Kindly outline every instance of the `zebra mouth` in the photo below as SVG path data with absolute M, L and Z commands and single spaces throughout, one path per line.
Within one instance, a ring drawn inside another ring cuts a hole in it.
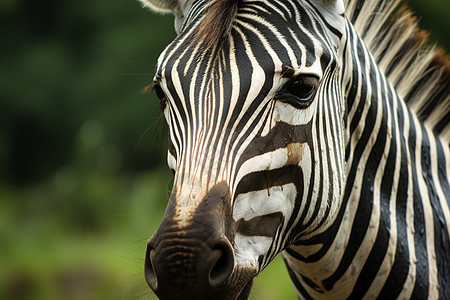
M 242 290 L 237 298 L 237 300 L 245 300 L 249 298 L 251 289 L 253 284 L 253 278 L 249 280 Z
M 256 268 L 251 267 L 239 266 L 235 271 L 232 277 L 228 283 L 228 285 L 231 289 L 228 290 L 230 291 L 234 290 L 234 294 L 232 291 L 227 298 L 228 299 L 241 300 L 245 300 L 249 298 L 251 289 L 252 289 L 254 279 L 258 273 Z

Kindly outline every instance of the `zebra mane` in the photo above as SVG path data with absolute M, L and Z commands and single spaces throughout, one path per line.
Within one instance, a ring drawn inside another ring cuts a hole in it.
M 400 5 L 401 0 L 379 0 L 375 1 L 353 0 L 345 0 L 346 14 L 365 43 L 372 53 L 378 64 L 398 93 L 417 116 L 423 122 L 445 141 L 450 143 L 450 60 L 442 49 L 427 44 L 428 33 L 420 29 L 417 24 L 417 19 L 405 5 Z
M 199 26 L 195 35 L 195 38 L 207 48 L 214 46 L 214 45 L 222 43 L 227 36 L 231 28 L 234 19 L 242 0 L 209 0 L 209 6 L 206 8 L 204 18 Z

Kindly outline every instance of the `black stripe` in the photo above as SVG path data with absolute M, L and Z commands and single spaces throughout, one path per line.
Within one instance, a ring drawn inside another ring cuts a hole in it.
M 450 279 L 450 245 L 449 234 L 445 218 L 436 189 L 431 171 L 430 143 L 428 135 L 423 126 L 421 127 L 422 133 L 422 167 L 424 180 L 428 189 L 428 194 L 432 210 L 432 215 L 434 230 L 434 249 L 436 256 L 436 261 L 439 286 L 441 287 L 439 290 L 439 299 L 450 299 L 450 287 L 448 283 Z
M 349 298 L 352 299 L 361 299 L 366 293 L 373 281 L 387 253 L 386 252 L 388 248 L 391 233 L 390 229 L 392 225 L 390 222 L 390 209 L 391 201 L 395 201 L 395 199 L 391 199 L 391 192 L 393 184 L 393 180 L 395 169 L 396 156 L 397 152 L 394 143 L 390 140 L 386 139 L 387 135 L 386 128 L 382 127 L 377 138 L 383 140 L 382 145 L 386 143 L 391 143 L 390 147 L 380 187 L 382 188 L 380 195 L 380 208 L 381 212 L 378 222 L 379 226 L 375 242 L 357 280 L 354 288 Z M 386 107 L 385 104 L 382 123 L 385 124 L 387 120 L 387 114 Z M 395 298 L 394 294 L 389 294 L 389 297 L 381 299 Z M 396 140 L 395 132 L 394 131 L 392 140 Z M 403 193 L 401 196 L 405 197 L 408 193 Z M 381 146 L 377 149 L 382 149 L 385 147 Z M 403 285 L 397 285 L 401 289 Z M 394 124 L 394 119 L 390 121 Z M 398 242 L 401 243 L 408 240 L 406 240 Z M 406 258 L 408 255 L 406 250 L 406 252 Z
M 296 288 L 302 295 L 306 300 L 313 300 L 313 299 L 307 292 L 301 283 L 300 283 L 295 274 L 290 268 L 286 262 L 287 269 L 291 279 Z
M 411 162 L 412 174 L 412 181 L 414 204 L 414 226 L 415 230 L 414 239 L 417 263 L 416 266 L 416 279 L 414 288 L 411 299 L 427 299 L 429 292 L 429 272 L 427 248 L 427 242 L 425 226 L 425 217 L 422 200 L 420 197 L 420 192 L 418 186 L 418 174 L 415 172 L 416 168 L 415 163 L 416 165 L 415 159 Z M 409 121 L 411 125 L 409 133 L 409 148 L 411 151 L 411 157 L 415 158 L 416 142 L 416 133 L 415 131 L 413 117 L 409 114 Z
M 284 218 L 281 212 L 277 212 L 261 216 L 258 216 L 247 221 L 243 218 L 239 219 L 236 223 L 236 232 L 246 236 L 259 236 L 274 237 L 276 232 L 278 228 L 282 223 Z
M 266 190 L 270 194 L 269 187 L 282 186 L 291 183 L 293 183 L 296 187 L 298 194 L 303 195 L 303 173 L 301 168 L 295 165 L 291 165 L 278 169 L 270 170 L 250 173 L 243 177 L 239 183 L 236 189 L 235 196 L 236 198 L 239 194 L 243 194 L 255 191 Z

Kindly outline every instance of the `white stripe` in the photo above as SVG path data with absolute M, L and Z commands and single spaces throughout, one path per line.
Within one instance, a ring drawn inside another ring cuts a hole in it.
M 427 186 L 422 175 L 422 150 L 421 152 L 422 144 L 422 129 L 420 123 L 414 115 L 413 118 L 414 124 L 412 124 L 415 128 L 416 136 L 415 163 L 418 182 L 417 183 L 424 210 L 425 229 L 427 242 L 425 246 L 427 250 L 429 277 L 429 292 L 428 299 L 438 299 L 439 294 L 438 291 L 437 269 L 434 244 L 435 243 L 434 236 L 433 212 L 429 198 Z
M 414 224 L 414 204 L 413 175 L 411 165 L 411 161 L 412 161 L 410 149 L 409 147 L 405 147 L 406 151 L 407 166 L 408 186 L 406 212 L 407 237 L 409 258 L 409 268 L 407 277 L 404 283 L 402 291 L 397 299 L 410 299 L 411 295 L 412 295 L 416 280 L 416 265 L 417 261 L 415 247 L 414 235 L 415 231 Z M 408 109 L 403 101 L 399 101 L 404 118 L 404 128 L 402 133 L 404 138 L 404 144 L 409 146 L 409 136 L 410 126 Z

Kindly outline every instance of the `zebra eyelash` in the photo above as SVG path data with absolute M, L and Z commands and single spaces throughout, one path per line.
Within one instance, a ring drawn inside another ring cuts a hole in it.
M 154 91 L 156 95 L 159 99 L 159 103 L 160 105 L 161 111 L 164 111 L 167 105 L 167 99 L 161 87 L 158 83 L 158 82 L 155 81 L 148 86 L 144 88 L 143 92 L 146 93 L 152 92 Z

